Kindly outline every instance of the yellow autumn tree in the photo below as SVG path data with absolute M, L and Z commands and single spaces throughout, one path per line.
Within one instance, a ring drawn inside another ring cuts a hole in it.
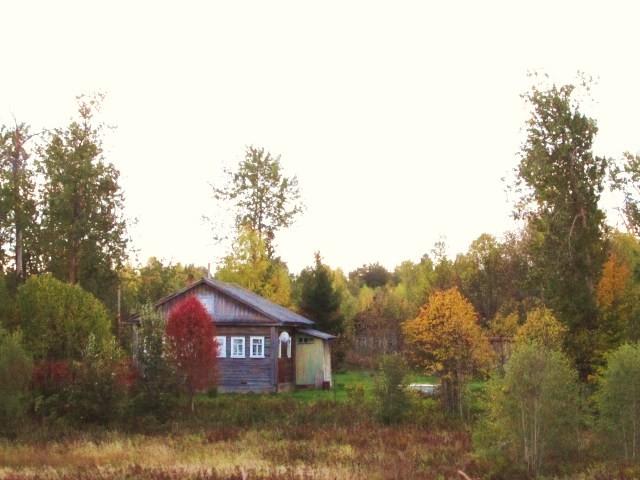
M 410 360 L 429 374 L 436 374 L 441 378 L 442 398 L 444 406 L 449 412 L 463 416 L 463 395 L 466 384 L 474 374 L 483 373 L 493 364 L 494 355 L 488 340 L 478 322 L 477 314 L 470 302 L 455 287 L 444 291 L 437 291 L 430 296 L 426 305 L 422 307 L 417 317 L 404 323 L 403 328 L 407 350 Z
M 634 300 L 631 290 L 632 285 L 631 278 L 631 269 L 627 261 L 612 251 L 603 266 L 601 277 L 597 286 L 596 295 L 599 311 L 599 318 L 598 331 L 601 348 L 601 354 L 618 346 L 631 331 L 633 314 Z
M 617 257 L 616 252 L 612 252 L 603 266 L 602 274 L 597 287 L 597 300 L 600 308 L 607 309 L 624 300 L 628 288 L 631 271 L 627 263 Z
M 539 307 L 528 312 L 526 320 L 524 324 L 518 328 L 515 338 L 516 347 L 533 343 L 551 350 L 561 351 L 567 332 L 567 328 L 561 323 L 557 319 L 551 310 L 545 307 Z
M 286 265 L 278 259 L 273 260 L 269 258 L 265 243 L 256 232 L 247 227 L 240 230 L 238 236 L 233 245 L 230 254 L 224 257 L 215 277 L 226 282 L 234 283 L 269 299 L 283 306 L 289 306 L 291 302 L 291 283 Z

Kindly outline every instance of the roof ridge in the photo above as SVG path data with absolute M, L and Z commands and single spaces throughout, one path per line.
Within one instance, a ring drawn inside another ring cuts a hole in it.
M 214 288 L 221 289 L 226 294 L 235 300 L 254 309 L 265 316 L 281 323 L 287 323 L 286 321 L 261 307 L 252 303 L 248 303 L 247 300 L 236 294 L 232 289 L 237 289 L 251 297 L 253 297 L 259 302 L 267 303 L 269 307 L 278 309 L 284 313 L 296 316 L 301 319 L 289 322 L 290 323 L 299 323 L 309 325 L 313 325 L 315 322 L 292 310 L 276 303 L 252 291 L 234 283 L 226 282 L 221 280 L 208 277 L 202 277 L 200 281 L 194 283 L 193 286 L 197 283 L 203 282 Z

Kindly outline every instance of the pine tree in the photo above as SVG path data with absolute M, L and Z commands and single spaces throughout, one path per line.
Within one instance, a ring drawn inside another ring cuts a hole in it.
M 315 264 L 314 268 L 307 268 L 301 272 L 299 280 L 302 284 L 300 300 L 300 308 L 303 314 L 316 322 L 316 327 L 321 330 L 334 334 L 340 334 L 343 329 L 343 318 L 339 309 L 341 301 L 340 295 L 336 290 L 333 285 L 331 272 L 328 267 L 322 264 L 322 260 L 319 252 L 315 253 Z

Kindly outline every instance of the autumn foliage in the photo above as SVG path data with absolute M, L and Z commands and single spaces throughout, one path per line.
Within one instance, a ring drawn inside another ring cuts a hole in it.
M 166 328 L 169 354 L 180 377 L 182 386 L 190 398 L 193 410 L 193 399 L 196 392 L 213 387 L 216 382 L 216 375 L 217 345 L 214 340 L 215 328 L 211 317 L 198 299 L 194 296 L 189 296 L 174 306 L 170 312 Z
M 482 372 L 492 364 L 494 355 L 490 345 L 478 322 L 476 312 L 470 302 L 455 287 L 445 291 L 438 291 L 431 295 L 417 317 L 404 323 L 404 332 L 409 354 L 413 363 L 422 368 L 428 373 L 439 375 L 442 381 L 443 391 L 443 399 L 448 410 L 457 411 L 462 415 L 462 398 L 464 385 L 474 373 Z
M 617 302 L 622 300 L 628 288 L 631 275 L 630 267 L 614 253 L 611 253 L 604 264 L 601 277 L 597 287 L 597 297 L 598 305 L 602 308 L 610 308 Z

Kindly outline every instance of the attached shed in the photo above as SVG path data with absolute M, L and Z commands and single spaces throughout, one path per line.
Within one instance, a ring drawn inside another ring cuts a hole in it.
M 158 301 L 156 307 L 166 320 L 173 307 L 187 296 L 196 296 L 207 310 L 216 326 L 216 338 L 219 348 L 218 360 L 219 378 L 218 388 L 222 392 L 273 392 L 290 390 L 297 386 L 320 386 L 331 385 L 331 365 L 330 342 L 335 336 L 312 329 L 314 321 L 236 285 L 209 278 L 203 278 L 185 288 Z M 133 317 L 132 324 L 137 325 L 137 318 Z
M 296 385 L 305 387 L 314 386 L 318 388 L 328 385 L 332 386 L 331 358 L 330 349 L 330 340 L 334 339 L 334 336 L 314 329 L 303 328 L 299 330 L 296 336 L 296 346 L 297 350 L 296 359 Z

